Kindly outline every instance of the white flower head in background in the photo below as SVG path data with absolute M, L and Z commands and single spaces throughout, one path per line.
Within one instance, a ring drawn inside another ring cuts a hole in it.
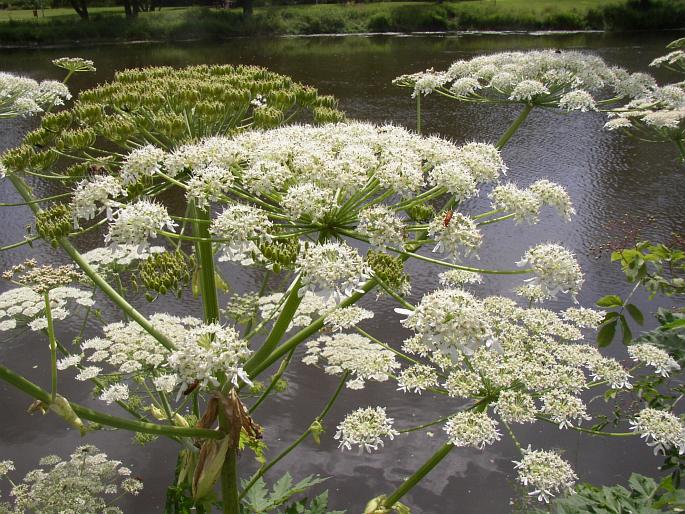
M 537 497 L 538 501 L 549 503 L 550 499 L 556 495 L 571 492 L 576 481 L 577 477 L 571 466 L 556 453 L 542 450 L 532 450 L 529 446 L 528 450 L 523 450 L 523 455 L 521 461 L 513 461 L 518 472 L 518 479 L 521 484 L 534 489 L 527 494 Z
M 375 451 L 384 446 L 383 438 L 393 439 L 399 432 L 393 428 L 394 418 L 388 418 L 384 407 L 368 407 L 359 409 L 349 414 L 345 418 L 337 427 L 337 431 L 334 438 L 339 441 L 339 448 L 351 450 L 353 445 L 359 446 L 359 453 Z

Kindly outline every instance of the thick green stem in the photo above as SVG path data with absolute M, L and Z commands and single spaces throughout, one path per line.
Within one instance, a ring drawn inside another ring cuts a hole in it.
M 385 508 L 390 509 L 396 503 L 431 471 L 435 467 L 439 464 L 442 460 L 455 446 L 449 443 L 446 443 L 436 451 L 431 458 L 424 463 L 419 469 L 406 480 L 385 500 L 384 505 Z
M 299 293 L 301 284 L 299 276 L 292 286 L 289 294 L 279 316 L 273 326 L 268 336 L 260 348 L 253 354 L 244 367 L 245 371 L 249 374 L 253 370 L 259 366 L 272 352 L 276 347 L 287 330 L 301 302 L 302 298 Z
M 235 449 L 228 449 L 222 470 L 221 477 L 221 485 L 223 505 L 223 510 L 224 514 L 240 514 L 240 504 L 237 485 L 238 481 L 237 460 L 237 454 Z
M 506 132 L 502 135 L 496 144 L 496 147 L 500 150 L 506 145 L 521 125 L 526 119 L 533 108 L 533 104 L 526 104 L 524 108 L 519 115 L 509 127 Z
M 193 223 L 194 235 L 200 239 L 195 242 L 200 268 L 200 281 L 205 323 L 219 322 L 219 312 L 213 249 L 210 239 L 209 228 L 210 214 L 208 210 L 193 206 L 193 218 L 197 219 Z M 237 454 L 235 448 L 228 448 L 221 472 L 221 485 L 223 514 L 240 514 L 238 491 Z M 219 426 L 222 431 L 227 432 L 231 430 L 224 412 L 220 410 Z
M 323 326 L 325 320 L 325 316 L 321 316 L 309 325 L 292 336 L 282 344 L 275 349 L 270 355 L 249 372 L 249 376 L 253 379 L 279 359 L 310 336 L 319 331 Z M 364 284 L 361 288 L 361 292 L 355 292 L 340 303 L 338 308 L 343 308 L 354 304 L 370 290 L 375 287 L 377 283 L 375 279 L 371 279 Z
M 67 238 L 61 237 L 57 241 L 71 258 L 102 292 L 108 296 L 119 308 L 159 342 L 168 349 L 173 350 L 174 346 L 170 339 L 165 335 L 157 330 L 150 322 L 131 305 L 94 270 L 83 258 Z M 8 177 L 19 194 L 28 202 L 34 199 L 30 190 L 23 180 L 14 174 L 10 174 Z M 41 208 L 36 204 L 32 202 L 29 206 L 35 214 L 41 213 Z
M 57 358 L 57 346 L 54 329 L 54 324 L 50 305 L 49 292 L 44 293 L 45 312 L 47 323 L 47 331 L 49 340 L 51 357 L 51 402 L 56 401 L 57 391 L 57 368 L 56 364 Z
M 195 242 L 198 255 L 198 260 L 200 267 L 200 281 L 204 312 L 205 322 L 210 323 L 219 321 L 219 312 L 212 244 L 209 231 L 209 223 L 195 222 L 193 224 L 195 236 L 202 239 Z M 193 219 L 209 221 L 210 218 L 208 210 L 201 209 L 194 207 Z
M 73 402 L 69 402 L 72 409 L 81 418 L 100 424 L 129 431 L 180 437 L 191 437 L 209 439 L 222 439 L 225 434 L 221 431 L 198 428 L 191 428 L 161 425 L 121 418 L 96 411 Z M 51 403 L 51 395 L 40 387 L 0 364 L 0 378 L 10 384 L 36 399 L 47 404 Z

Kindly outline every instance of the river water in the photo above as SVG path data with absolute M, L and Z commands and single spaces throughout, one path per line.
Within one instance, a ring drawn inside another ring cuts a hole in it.
M 49 60 L 66 55 L 94 59 L 98 73 L 78 76 L 71 84 L 76 90 L 109 80 L 115 71 L 127 67 L 210 63 L 259 64 L 339 97 L 341 106 L 351 118 L 415 126 L 414 107 L 408 91 L 390 85 L 395 76 L 432 67 L 444 70 L 452 61 L 481 53 L 517 49 L 564 48 L 585 50 L 632 71 L 646 71 L 652 58 L 665 53 L 664 46 L 682 32 L 610 35 L 599 33 L 540 34 L 494 34 L 318 37 L 267 39 L 236 39 L 218 43 L 153 44 L 149 43 L 64 49 L 0 50 L 0 69 L 41 79 L 61 76 Z M 604 115 L 535 110 L 504 151 L 510 179 L 523 186 L 543 177 L 561 183 L 570 191 L 578 214 L 568 225 L 553 217 L 534 227 L 504 224 L 489 227 L 481 254 L 483 267 L 511 267 L 529 246 L 541 241 L 558 241 L 575 251 L 587 277 L 580 301 L 585 306 L 607 293 L 625 294 L 629 287 L 603 247 L 648 238 L 665 241 L 685 232 L 683 168 L 673 147 L 647 144 L 602 130 Z M 287 470 L 297 478 L 312 473 L 333 477 L 323 486 L 330 488 L 331 507 L 358 514 L 368 499 L 392 490 L 444 442 L 439 426 L 432 438 L 424 432 L 401 436 L 377 454 L 360 456 L 337 450 L 333 436 L 337 423 L 350 411 L 359 406 L 386 405 L 400 428 L 418 425 L 450 412 L 450 401 L 430 396 L 403 395 L 387 384 L 372 384 L 362 391 L 346 391 L 329 416 L 320 447 L 309 440 L 271 471 L 267 478 L 274 480 Z M 161 439 L 143 449 L 131 442 L 130 433 L 93 433 L 84 440 L 52 416 L 27 415 L 28 398 L 0 382 L 0 459 L 15 459 L 20 473 L 34 467 L 40 457 L 51 452 L 65 455 L 80 443 L 91 442 L 132 467 L 145 482 L 143 494 L 125 504 L 126 513 L 162 513 L 166 486 L 170 483 L 176 454 L 174 444 Z M 511 460 L 518 455 L 511 442 L 505 441 L 482 450 L 456 450 L 404 499 L 418 513 L 507 513 L 515 509 L 516 490 Z M 623 481 L 634 471 L 654 476 L 660 460 L 637 439 L 595 438 L 539 425 L 516 432 L 522 443 L 545 449 L 561 448 L 583 480 L 606 484 Z M 265 426 L 265 440 L 273 456 L 308 427 L 336 386 L 338 379 L 297 363 L 285 374 L 290 388 L 257 412 L 257 421 Z M 444 99 L 429 97 L 423 104 L 425 130 L 459 141 L 495 141 L 518 113 L 510 107 L 459 105 Z M 49 381 L 47 349 L 31 332 L 0 340 L 0 361 L 45 386 Z M 389 300 L 381 299 L 373 306 L 377 316 L 363 326 L 396 345 L 406 336 Z M 27 208 L 4 208 L 0 210 L 0 246 L 20 240 L 31 219 Z M 408 268 L 414 277 L 413 301 L 436 286 L 438 269 L 413 264 Z M 17 120 L 0 123 L 0 150 L 15 145 L 35 121 Z M 227 267 L 223 270 L 237 292 L 259 288 L 259 275 Z M 72 400 L 102 408 L 102 403 L 92 399 L 86 386 L 65 383 L 61 391 Z M 517 279 L 487 279 L 478 291 L 484 294 L 509 294 Z M 161 301 L 155 309 L 199 315 L 197 302 Z M 31 250 L 26 247 L 0 254 L 1 269 L 30 256 Z M 41 261 L 64 262 L 64 255 L 40 242 L 33 247 Z M 670 300 L 649 302 L 640 294 L 635 301 L 648 313 Z M 8 182 L 0 183 L 1 201 L 18 199 Z M 98 235 L 78 241 L 83 251 L 102 243 Z M 67 342 L 78 328 L 58 325 L 60 339 Z M 485 198 L 470 202 L 465 211 L 480 212 L 487 202 Z M 241 460 L 244 477 L 255 467 L 247 453 Z M 103 318 L 113 322 L 117 312 L 104 302 Z M 47 194 L 54 192 L 53 186 L 37 184 L 36 191 Z M 624 359 L 625 353 L 616 342 L 609 352 Z M 151 309 L 141 297 L 133 302 L 147 313 Z M 602 399 L 591 405 L 594 412 L 602 411 Z M 567 305 L 561 301 L 550 304 L 555 308 Z

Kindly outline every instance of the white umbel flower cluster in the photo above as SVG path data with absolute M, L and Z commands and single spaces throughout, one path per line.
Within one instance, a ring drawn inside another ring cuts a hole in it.
M 370 278 L 371 274 L 370 269 L 356 250 L 345 243 L 326 243 L 309 246 L 298 257 L 296 265 L 302 276 L 302 295 L 307 290 L 311 290 L 326 300 L 331 299 L 339 301 L 359 290 L 362 284 Z
M 536 417 L 538 410 L 532 396 L 524 392 L 512 390 L 502 390 L 497 400 L 494 405 L 494 409 L 504 422 L 509 423 L 532 423 L 536 421 Z
M 47 327 L 47 320 L 44 315 L 45 303 L 44 297 L 29 287 L 21 287 L 11 289 L 0 294 L 0 332 L 14 329 L 18 326 L 28 325 L 34 331 L 42 330 Z M 69 286 L 61 286 L 49 290 L 49 296 L 53 320 L 65 320 L 70 314 L 70 305 L 86 307 L 91 307 L 95 304 L 92 291 L 88 291 Z
M 645 408 L 638 413 L 634 420 L 630 422 L 631 429 L 640 435 L 650 447 L 654 448 L 655 455 L 660 452 L 665 453 L 668 449 L 673 447 L 677 449 L 680 455 L 685 453 L 685 427 L 680 419 L 670 412 L 651 408 Z
M 313 341 L 306 343 L 307 350 L 303 362 L 310 365 L 314 365 L 324 361 L 324 369 L 327 374 L 336 375 L 348 372 L 353 376 L 352 380 L 347 381 L 347 387 L 351 389 L 360 389 L 364 387 L 366 380 L 385 381 L 389 379 L 389 375 L 399 367 L 393 352 L 358 334 L 336 334 L 332 336 L 322 336 Z
M 495 187 L 489 195 L 492 201 L 493 208 L 500 209 L 512 214 L 517 223 L 524 221 L 533 224 L 538 222 L 541 208 L 545 205 L 553 206 L 565 221 L 569 221 L 575 212 L 568 194 L 562 186 L 544 179 L 536 182 L 526 189 L 522 189 L 511 183 L 503 184 Z
M 343 308 L 337 308 L 326 315 L 325 324 L 333 328 L 334 331 L 339 331 L 353 327 L 364 320 L 374 318 L 374 313 L 372 311 L 354 305 Z
M 136 245 L 144 249 L 148 244 L 148 240 L 157 236 L 158 232 L 165 229 L 174 232 L 177 225 L 171 218 L 166 208 L 162 205 L 154 201 L 144 199 L 124 206 L 115 213 L 113 221 L 109 225 L 109 230 L 105 238 L 105 243 L 117 245 L 123 244 Z
M 296 312 L 289 326 L 289 330 L 298 327 L 305 327 L 310 324 L 324 312 L 333 308 L 335 304 L 331 298 L 325 299 L 318 295 L 310 291 L 306 291 L 302 297 Z M 279 313 L 285 301 L 284 293 L 273 293 L 273 294 L 258 298 L 258 307 L 262 320 L 270 320 L 275 318 Z
M 646 343 L 642 343 L 629 346 L 627 350 L 629 354 L 634 361 L 643 363 L 654 368 L 657 373 L 664 377 L 668 377 L 671 372 L 679 370 L 681 368 L 677 361 L 670 356 L 666 351 L 654 345 Z
M 134 150 L 126 156 L 120 170 L 120 174 L 123 181 L 124 185 L 128 185 L 137 183 L 146 178 L 150 178 L 162 170 L 162 162 L 165 156 L 165 151 L 152 145 L 147 145 Z
M 554 298 L 560 293 L 569 294 L 574 298 L 579 291 L 584 281 L 583 274 L 577 261 L 571 252 L 558 244 L 540 244 L 528 250 L 521 260 L 516 264 L 522 267 L 530 267 L 536 276 L 526 282 L 539 286 L 544 294 L 549 298 Z
M 482 235 L 478 229 L 474 220 L 461 213 L 456 212 L 451 214 L 451 219 L 446 216 L 437 216 L 430 223 L 428 229 L 428 234 L 437 241 L 433 251 L 447 254 L 450 259 L 454 261 L 458 261 L 463 257 L 467 257 L 476 254 L 482 242 Z
M 398 389 L 404 392 L 411 392 L 419 394 L 423 391 L 438 385 L 438 376 L 434 368 L 428 365 L 420 364 L 416 364 L 404 369 L 397 377 Z
M 337 431 L 334 438 L 339 441 L 339 447 L 343 450 L 351 450 L 353 446 L 359 446 L 359 453 L 375 451 L 384 446 L 383 438 L 393 439 L 399 432 L 393 428 L 394 418 L 388 418 L 384 407 L 369 407 L 358 409 L 349 414 L 345 418 L 337 427 Z
M 221 252 L 219 261 L 231 261 L 240 262 L 245 265 L 253 264 L 253 254 L 259 252 L 258 243 L 270 240 L 270 232 L 272 224 L 265 212 L 259 208 L 241 204 L 231 204 L 224 209 L 211 223 L 209 230 L 211 234 L 220 239 L 226 239 L 218 244 Z
M 153 254 L 162 253 L 166 251 L 165 247 L 159 246 L 152 246 L 142 249 L 134 245 L 130 245 L 122 244 L 115 247 L 99 247 L 82 254 L 85 261 L 98 272 L 106 274 L 120 272 L 128 268 L 133 264 L 144 260 Z
M 227 193 L 235 181 L 231 171 L 217 165 L 211 164 L 206 166 L 194 168 L 187 183 L 187 188 L 186 197 L 189 202 L 193 201 L 198 208 L 203 209 L 207 208 L 210 202 L 216 202 L 220 196 Z
M 458 287 L 469 284 L 480 284 L 482 281 L 482 275 L 476 272 L 465 270 L 452 269 L 439 274 L 439 279 L 440 285 L 447 287 Z
M 594 109 L 597 101 L 593 95 L 606 95 L 606 99 L 625 96 L 636 97 L 654 85 L 645 74 L 630 74 L 619 68 L 609 67 L 601 58 L 573 51 L 536 50 L 525 52 L 505 52 L 479 56 L 466 60 L 455 61 L 446 71 L 428 70 L 420 73 L 400 76 L 393 81 L 397 85 L 413 89 L 413 95 L 427 95 L 434 91 L 461 101 L 483 102 L 487 101 L 502 102 L 529 103 L 568 110 L 588 111 Z
M 242 339 L 236 330 L 231 327 L 224 327 L 215 323 L 195 327 L 190 330 L 174 351 L 168 356 L 168 366 L 176 373 L 183 388 L 196 383 L 202 386 L 212 385 L 219 386 L 218 375 L 222 374 L 237 387 L 241 379 L 244 383 L 251 384 L 250 380 L 241 365 L 251 353 L 246 340 Z
M 523 451 L 523 455 L 521 461 L 513 461 L 518 472 L 518 479 L 521 484 L 534 489 L 528 494 L 537 497 L 538 501 L 548 503 L 552 497 L 571 491 L 577 479 L 576 475 L 569 463 L 560 457 L 557 453 L 543 450 L 533 450 L 529 448 Z
M 91 514 L 98 512 L 110 514 L 120 514 L 124 512 L 112 503 L 125 494 L 137 495 L 143 489 L 143 484 L 139 479 L 130 477 L 131 471 L 121 465 L 120 461 L 112 460 L 94 446 L 87 445 L 76 448 L 67 461 L 55 455 L 44 457 L 40 462 L 41 467 L 28 472 L 21 482 L 14 483 L 9 496 L 13 499 L 11 512 L 25 512 Z
M 116 199 L 127 195 L 126 191 L 118 178 L 112 176 L 98 175 L 94 177 L 80 181 L 77 185 L 72 198 L 72 205 L 74 220 L 74 226 L 78 227 L 78 219 L 83 219 L 90 220 L 94 218 L 101 212 L 105 210 L 108 219 L 112 220 L 112 209 L 121 204 Z
M 7 73 L 0 72 L 0 118 L 8 118 L 20 116 L 30 116 L 42 112 L 46 108 L 56 105 L 62 105 L 64 101 L 71 98 L 68 88 L 60 82 L 50 80 L 39 83 L 35 80 Z
M 165 368 L 170 352 L 153 337 L 135 322 L 116 322 L 105 325 L 103 329 L 103 337 L 97 337 L 86 340 L 80 345 L 87 363 L 109 365 L 118 373 L 128 375 L 141 373 L 148 374 L 156 370 Z M 201 325 L 201 321 L 193 317 L 186 317 L 182 318 L 163 313 L 155 313 L 150 318 L 150 322 L 175 345 L 181 344 L 189 331 Z
M 103 390 L 99 398 L 100 400 L 104 401 L 108 404 L 121 401 L 126 401 L 129 397 L 129 389 L 127 384 L 117 383 L 109 386 Z
M 371 245 L 382 248 L 390 246 L 395 247 L 401 247 L 404 240 L 404 234 L 405 228 L 403 220 L 399 218 L 392 209 L 383 205 L 377 205 L 360 211 L 357 229 L 359 233 L 368 238 Z
M 320 222 L 336 205 L 334 191 L 320 187 L 312 183 L 294 185 L 289 189 L 283 198 L 282 203 L 285 210 L 294 218 L 305 218 L 314 222 Z
M 562 317 L 566 320 L 582 328 L 586 328 L 597 329 L 604 319 L 606 312 L 583 307 L 572 307 L 567 309 L 562 313 Z
M 414 311 L 395 309 L 398 313 L 407 314 L 407 318 L 401 322 L 403 326 L 415 331 L 422 341 L 426 345 L 433 351 L 440 351 L 447 355 L 454 355 L 463 352 L 468 355 L 472 354 L 477 347 L 490 344 L 493 336 L 489 316 L 483 304 L 469 292 L 459 289 L 442 289 L 430 293 L 424 296 Z
M 449 418 L 443 428 L 447 434 L 449 442 L 455 446 L 460 447 L 470 447 L 477 448 L 482 450 L 486 445 L 490 445 L 501 439 L 501 435 L 497 428 L 498 423 L 483 412 L 467 411 L 462 411 Z

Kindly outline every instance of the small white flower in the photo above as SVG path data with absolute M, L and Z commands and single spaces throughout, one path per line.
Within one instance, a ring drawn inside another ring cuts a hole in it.
M 109 225 L 109 230 L 105 238 L 105 243 L 137 245 L 144 248 L 148 245 L 148 239 L 156 237 L 159 230 L 166 229 L 173 232 L 177 224 L 172 220 L 164 206 L 153 201 L 143 199 L 131 204 L 126 205 L 116 212 L 113 220 Z
M 634 421 L 630 422 L 632 430 L 640 434 L 641 436 L 649 446 L 654 447 L 654 453 L 657 454 L 660 450 L 663 454 L 668 448 L 675 447 L 681 454 L 685 453 L 685 428 L 681 420 L 670 412 L 651 408 L 645 408 L 639 412 Z
M 82 359 L 82 355 L 78 354 L 74 354 L 76 355 L 71 355 L 58 360 L 56 366 L 58 370 L 65 370 L 71 367 L 78 365 Z
M 564 460 L 556 453 L 542 450 L 533 450 L 529 448 L 523 451 L 523 458 L 519 461 L 514 461 L 515 467 L 518 471 L 518 479 L 523 485 L 533 488 L 529 495 L 537 497 L 538 501 L 549 503 L 549 499 L 560 493 L 570 492 L 575 484 L 577 477 L 569 463 Z
M 562 96 L 559 101 L 559 107 L 568 111 L 575 110 L 583 112 L 594 110 L 596 110 L 596 104 L 594 99 L 591 94 L 586 91 L 580 90 L 575 90 L 567 93 Z
M 372 450 L 377 451 L 380 447 L 384 446 L 383 438 L 387 437 L 391 440 L 400 433 L 393 428 L 393 418 L 388 418 L 384 407 L 368 407 L 366 408 L 361 408 L 347 415 L 343 421 L 337 427 L 337 431 L 334 438 L 340 441 L 339 446 L 342 449 L 351 450 L 353 445 L 358 445 L 361 452 L 365 450 L 370 453 Z
M 336 207 L 335 196 L 334 192 L 328 189 L 324 189 L 312 183 L 307 183 L 299 185 L 295 185 L 289 188 L 281 203 L 286 211 L 295 218 L 307 218 L 314 222 L 320 221 L 331 211 Z
M 480 449 L 501 439 L 501 435 L 497 428 L 497 422 L 490 418 L 486 413 L 470 411 L 462 411 L 449 418 L 444 427 L 445 432 L 447 433 L 449 442 L 455 446 L 460 447 L 472 447 Z
M 540 244 L 528 250 L 521 260 L 517 263 L 520 267 L 529 266 L 536 276 L 526 281 L 540 287 L 548 297 L 554 298 L 559 292 L 571 294 L 574 299 L 584 281 L 582 272 L 573 254 L 563 247 L 557 244 Z
M 109 404 L 120 401 L 126 401 L 129 397 L 129 392 L 128 385 L 120 383 L 116 384 L 113 384 L 106 388 L 102 393 L 99 398 L 100 400 L 104 401 Z
M 343 308 L 338 308 L 326 315 L 325 324 L 331 326 L 333 330 L 338 331 L 353 327 L 364 320 L 373 318 L 375 314 L 371 311 L 354 305 Z
M 404 239 L 404 225 L 401 219 L 396 215 L 392 209 L 382 205 L 379 205 L 361 210 L 359 214 L 359 223 L 357 227 L 359 233 L 369 238 L 369 242 L 376 247 L 401 246 Z
M 386 381 L 391 373 L 400 366 L 396 361 L 394 353 L 358 334 L 336 334 L 332 336 L 322 336 L 313 341 L 306 343 L 307 350 L 303 362 L 310 365 L 318 364 L 320 360 L 324 362 L 324 368 L 327 374 L 336 375 L 346 372 L 350 372 L 354 379 L 347 382 L 347 387 L 353 389 L 360 389 L 364 387 L 365 380 Z
M 428 230 L 428 234 L 438 242 L 432 251 L 448 254 L 449 258 L 454 261 L 459 261 L 461 257 L 469 257 L 477 252 L 482 242 L 482 236 L 474 220 L 467 216 L 461 213 L 453 213 L 450 219 L 444 216 L 438 216 L 429 223 Z
M 514 88 L 509 97 L 510 100 L 519 101 L 531 101 L 541 96 L 549 94 L 549 90 L 542 82 L 535 80 L 521 80 Z
M 654 367 L 656 372 L 662 376 L 668 377 L 671 371 L 675 371 L 680 370 L 680 365 L 665 351 L 652 344 L 642 343 L 643 344 L 632 345 L 628 347 L 628 353 L 634 361 L 642 362 L 650 366 Z
M 339 301 L 357 291 L 365 281 L 370 278 L 370 269 L 356 250 L 345 243 L 326 243 L 311 246 L 303 251 L 298 258 L 296 264 L 302 275 L 303 293 L 308 289 L 320 295 L 325 299 L 331 298 Z
M 139 182 L 143 178 L 153 176 L 161 171 L 161 163 L 163 162 L 165 155 L 164 151 L 151 145 L 147 145 L 132 151 L 127 155 L 121 168 L 121 176 L 125 186 L 127 185 Z

